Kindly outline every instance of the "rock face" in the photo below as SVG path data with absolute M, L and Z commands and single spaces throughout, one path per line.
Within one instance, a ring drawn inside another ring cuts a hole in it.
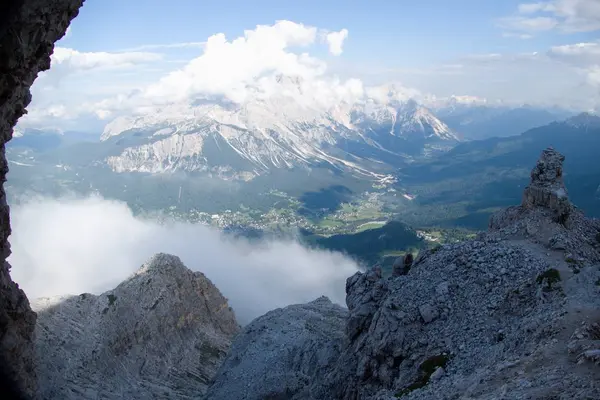
M 600 363 L 600 244 L 595 238 L 600 231 L 600 222 L 586 218 L 561 196 L 552 197 L 563 187 L 560 177 L 562 156 L 551 149 L 545 152 L 532 174 L 532 183 L 526 191 L 523 205 L 511 208 L 493 217 L 490 230 L 473 240 L 425 251 L 416 258 L 407 274 L 384 278 L 378 268 L 348 278 L 346 286 L 348 313 L 343 347 L 331 367 L 319 375 L 301 395 L 279 395 L 278 399 L 447 399 L 539 399 L 600 398 L 600 368 L 593 363 Z M 251 390 L 256 375 L 251 362 L 241 351 L 230 356 L 219 373 L 215 386 L 226 387 L 231 384 Z M 278 375 L 295 374 L 298 365 L 281 363 L 274 354 L 269 362 L 278 365 Z M 271 350 L 274 344 L 256 338 L 252 354 Z M 293 317 L 284 309 L 270 320 L 271 325 L 281 325 Z M 313 356 L 319 354 L 320 346 L 317 342 L 312 348 Z M 568 210 L 568 224 L 558 218 Z
M 566 222 L 572 210 L 572 207 L 567 196 L 567 192 L 562 178 L 563 164 L 565 157 L 552 148 L 545 149 L 531 173 L 531 184 L 524 190 L 522 206 L 526 208 L 544 207 L 553 211 L 556 221 L 562 223 Z
M 49 68 L 54 42 L 63 36 L 70 22 L 77 14 L 84 0 L 3 0 L 0 5 L 0 357 L 6 364 L 7 379 L 14 379 L 22 392 L 30 397 L 35 391 L 35 378 L 33 362 L 33 346 L 32 337 L 35 324 L 35 314 L 31 310 L 26 296 L 10 278 L 10 266 L 5 260 L 10 254 L 10 246 L 7 239 L 10 234 L 9 210 L 3 185 L 6 180 L 8 166 L 5 156 L 5 144 L 11 139 L 13 127 L 24 112 L 31 99 L 29 89 L 38 73 Z
M 42 299 L 31 302 L 38 315 L 36 334 L 36 349 L 38 361 L 39 399 L 144 399 L 153 398 L 186 399 L 200 396 L 206 389 L 208 383 L 214 376 L 229 348 L 231 339 L 240 330 L 233 312 L 217 288 L 202 273 L 189 271 L 177 257 L 159 253 L 127 280 L 114 289 L 99 296 L 83 294 L 65 299 Z
M 330 370 L 337 359 L 344 343 L 344 331 L 347 311 L 324 297 L 307 304 L 294 305 L 272 311 L 252 322 L 236 339 L 230 354 L 218 373 L 214 384 L 207 394 L 206 399 L 219 400 L 306 399 L 311 397 L 310 390 L 312 384 Z
M 531 179 L 530 183 L 524 190 L 522 203 L 520 207 L 512 207 L 504 212 L 495 215 L 490 221 L 490 228 L 495 229 L 503 226 L 512 224 L 515 219 L 520 219 L 518 214 L 525 211 L 538 209 L 546 210 L 551 214 L 555 221 L 566 225 L 573 211 L 573 207 L 568 198 L 567 191 L 562 177 L 563 169 L 563 164 L 565 157 L 552 148 L 548 148 L 543 151 L 540 158 L 531 173 Z M 513 214 L 513 218 L 507 218 L 509 214 Z

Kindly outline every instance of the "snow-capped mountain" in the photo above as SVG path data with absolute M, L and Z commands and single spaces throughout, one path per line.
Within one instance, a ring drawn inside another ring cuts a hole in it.
M 386 169 L 373 170 L 372 162 L 382 161 L 378 155 L 384 153 L 400 162 L 402 158 L 453 146 L 458 140 L 455 134 L 430 111 L 413 100 L 381 102 L 370 100 L 351 103 L 341 101 L 330 107 L 298 101 L 288 93 L 264 98 L 256 98 L 241 105 L 222 101 L 198 101 L 192 106 L 171 105 L 143 115 L 118 118 L 107 125 L 102 136 L 102 141 L 118 143 L 123 151 L 107 158 L 106 162 L 115 172 L 147 172 L 154 173 L 179 170 L 207 172 L 221 177 L 248 179 L 274 168 L 307 168 L 317 165 L 350 171 L 357 174 L 375 176 Z
M 425 139 L 436 139 L 454 141 L 458 140 L 457 136 L 452 132 L 450 128 L 435 116 L 430 110 L 411 99 L 403 103 L 396 102 L 384 105 L 377 104 L 372 101 L 354 108 L 354 117 L 351 122 L 357 126 L 361 126 L 373 129 L 376 126 L 390 126 L 390 134 L 408 139 L 412 138 Z

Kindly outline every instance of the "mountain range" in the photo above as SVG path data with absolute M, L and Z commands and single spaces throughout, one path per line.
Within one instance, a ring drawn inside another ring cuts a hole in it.
M 462 225 L 477 229 L 485 229 L 490 215 L 499 209 L 520 200 L 522 191 L 529 178 L 528 161 L 543 149 L 550 146 L 560 150 L 566 157 L 565 165 L 568 172 L 564 177 L 570 189 L 570 197 L 575 204 L 591 216 L 600 217 L 600 165 L 597 161 L 597 151 L 600 147 L 600 117 L 585 112 L 573 117 L 531 129 L 516 136 L 464 142 L 433 159 L 416 162 L 400 171 L 398 179 L 404 190 L 408 190 L 414 197 L 413 206 L 421 209 L 420 215 L 428 215 L 432 224 Z M 410 219 L 410 210 L 403 216 Z
M 173 171 L 204 172 L 226 179 L 248 180 L 275 168 L 291 169 L 318 166 L 348 171 L 358 175 L 375 177 L 390 170 L 384 164 L 398 165 L 411 157 L 450 148 L 459 141 L 455 133 L 429 110 L 413 101 L 385 104 L 368 103 L 351 105 L 347 104 L 325 111 L 290 102 L 285 99 L 268 99 L 240 105 L 221 103 L 201 104 L 191 107 L 166 107 L 158 112 L 137 117 L 121 117 L 108 124 L 101 137 L 103 143 L 118 145 L 119 151 L 106 158 L 106 162 L 114 172 L 146 172 L 153 173 Z
M 559 119 L 567 112 L 541 110 L 531 107 L 505 108 L 450 102 L 433 110 L 413 100 L 397 100 L 400 96 L 392 86 L 385 100 L 369 100 L 352 103 L 341 102 L 332 107 L 298 102 L 294 96 L 285 95 L 257 98 L 239 105 L 223 99 L 202 99 L 191 105 L 170 105 L 134 116 L 121 116 L 107 124 L 100 137 L 101 142 L 93 151 L 77 142 L 91 142 L 94 138 L 89 134 L 76 141 L 76 135 L 48 130 L 29 130 L 18 134 L 10 148 L 31 148 L 37 151 L 53 150 L 66 145 L 75 145 L 70 151 L 78 154 L 76 164 L 103 164 L 116 173 L 139 172 L 152 174 L 179 171 L 201 173 L 226 180 L 248 181 L 275 169 L 320 168 L 348 172 L 356 176 L 380 179 L 396 169 L 422 158 L 430 158 L 452 148 L 462 141 L 497 136 L 510 136 Z M 291 91 L 300 91 L 301 87 L 288 79 L 280 82 Z M 73 164 L 72 159 L 59 151 L 57 155 L 60 164 Z
M 220 99 L 199 100 L 191 106 L 167 106 L 155 112 L 118 118 L 108 124 L 101 135 L 94 136 L 48 130 L 26 130 L 6 146 L 11 172 L 9 195 L 13 198 L 28 191 L 56 194 L 66 191 L 96 193 L 126 201 L 135 209 L 167 209 L 175 204 L 178 209 L 198 209 L 213 213 L 243 206 L 266 212 L 282 198 L 268 194 L 275 189 L 301 200 L 308 193 L 338 193 L 329 189 L 337 187 L 349 193 L 347 201 L 361 192 L 393 189 L 400 197 L 392 199 L 400 219 L 412 225 L 439 224 L 462 225 L 477 229 L 484 228 L 490 212 L 515 201 L 527 176 L 526 162 L 544 147 L 555 146 L 567 155 L 572 173 L 566 179 L 577 176 L 572 199 L 592 215 L 597 215 L 598 173 L 588 166 L 594 156 L 596 116 L 583 114 L 558 121 L 558 117 L 568 114 L 559 110 L 541 110 L 531 107 L 509 108 L 451 103 L 429 108 L 413 100 L 397 100 L 398 95 L 390 90 L 386 101 L 347 103 L 330 108 L 290 101 L 288 97 L 259 99 L 239 105 Z M 532 127 L 518 135 L 514 129 L 487 139 L 510 123 L 515 127 Z M 460 130 L 460 118 L 468 118 L 473 131 Z M 500 192 L 490 189 L 500 182 L 506 189 Z M 556 121 L 536 126 L 555 117 Z

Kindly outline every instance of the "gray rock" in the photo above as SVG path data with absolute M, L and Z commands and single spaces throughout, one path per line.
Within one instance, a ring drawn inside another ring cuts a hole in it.
M 413 256 L 410 252 L 403 257 L 398 257 L 395 261 L 393 265 L 393 269 L 392 276 L 398 276 L 407 275 L 411 268 L 413 263 Z
M 541 156 L 531 173 L 531 184 L 524 189 L 522 205 L 525 208 L 544 207 L 549 209 L 553 212 L 557 222 L 564 223 L 568 218 L 573 208 L 568 198 L 567 191 L 563 181 L 563 164 L 565 157 L 551 147 L 543 151 Z
M 230 398 L 236 398 L 244 387 L 249 388 L 242 398 L 316 399 L 371 400 L 396 399 L 400 393 L 403 399 L 487 399 L 600 398 L 595 382 L 600 379 L 600 368 L 575 368 L 577 360 L 596 361 L 599 345 L 587 342 L 568 345 L 565 333 L 571 332 L 586 318 L 597 318 L 600 300 L 596 283 L 600 277 L 600 253 L 593 245 L 598 226 L 598 221 L 587 219 L 573 207 L 566 224 L 556 216 L 562 209 L 561 200 L 536 197 L 538 192 L 530 191 L 531 201 L 498 214 L 492 222 L 490 231 L 479 235 L 476 240 L 445 246 L 419 254 L 409 274 L 383 278 L 378 269 L 352 275 L 346 282 L 348 317 L 340 356 L 317 374 L 286 394 L 280 385 L 270 398 L 261 384 L 255 383 L 258 375 L 252 363 L 265 348 L 278 376 L 297 376 L 297 366 L 284 361 L 290 359 L 288 350 L 273 352 L 273 342 L 254 336 L 251 357 L 240 351 L 219 372 L 219 393 L 225 393 L 229 384 L 236 388 Z M 562 158 L 553 152 L 546 152 L 532 175 L 532 187 L 551 187 L 562 182 L 555 179 Z M 581 265 L 579 273 L 573 274 L 563 258 L 550 249 L 552 237 L 560 237 L 565 252 L 572 253 Z M 282 311 L 269 319 L 269 326 L 290 326 L 288 321 L 296 319 L 291 312 Z M 315 355 L 321 347 L 315 343 L 298 350 L 304 359 L 307 351 Z M 267 374 L 261 366 L 259 374 Z M 278 336 L 271 331 L 268 337 Z
M 445 372 L 445 371 L 443 367 L 438 367 L 431 375 L 429 379 L 430 379 L 431 382 L 439 380 L 444 376 Z
M 206 397 L 211 400 L 307 399 L 311 397 L 310 388 L 313 383 L 331 370 L 340 353 L 345 337 L 344 331 L 347 315 L 347 311 L 324 297 L 306 304 L 294 305 L 272 311 L 257 319 L 247 326 L 234 342 L 230 353 L 220 370 Z
M 425 323 L 429 323 L 436 319 L 439 315 L 437 311 L 432 305 L 428 304 L 425 304 L 421 306 L 420 305 L 419 310 L 421 317 Z
M 38 313 L 36 332 L 36 348 L 38 361 L 39 397 L 45 399 L 146 399 L 150 398 L 187 399 L 200 396 L 206 389 L 228 351 L 231 339 L 239 330 L 234 314 L 217 288 L 202 273 L 189 271 L 177 257 L 158 253 L 132 276 L 114 289 L 98 296 L 87 294 L 60 299 L 38 299 L 31 304 Z
M 10 266 L 5 259 L 11 254 L 8 239 L 11 232 L 9 217 L 9 209 L 3 184 L 6 180 L 8 169 L 4 146 L 12 137 L 13 128 L 18 120 L 25 112 L 25 108 L 31 100 L 30 87 L 39 72 L 48 69 L 50 65 L 50 57 L 56 40 L 63 36 L 70 22 L 77 14 L 84 0 L 2 0 L 2 12 L 0 12 L 0 222 L 0 363 L 7 379 L 11 379 L 26 396 L 32 396 L 36 389 L 33 343 L 33 334 L 36 318 L 23 291 L 10 278 Z

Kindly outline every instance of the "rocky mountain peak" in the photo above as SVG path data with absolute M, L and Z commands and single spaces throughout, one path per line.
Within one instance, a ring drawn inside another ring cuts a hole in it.
M 128 279 L 114 289 L 100 295 L 86 294 L 58 299 L 39 299 L 32 301 L 32 307 L 39 314 L 36 329 L 36 350 L 38 362 L 39 398 L 73 399 L 90 398 L 114 398 L 143 399 L 160 397 L 178 399 L 187 399 L 202 394 L 228 351 L 232 337 L 240 330 L 233 312 L 220 292 L 203 274 L 187 269 L 178 257 L 166 254 L 156 254 Z
M 187 273 L 187 269 L 178 256 L 162 253 L 158 253 L 154 255 L 135 272 L 134 276 L 147 275 L 145 274 L 156 275 L 175 276 Z
M 600 127 L 600 116 L 592 113 L 587 112 L 583 112 L 570 118 L 568 118 L 565 122 L 569 125 L 576 127 L 596 128 Z

